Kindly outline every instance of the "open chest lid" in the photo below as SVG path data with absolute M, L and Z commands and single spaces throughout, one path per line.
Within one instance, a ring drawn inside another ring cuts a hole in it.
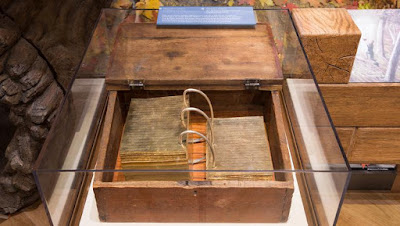
M 268 24 L 258 24 L 253 28 L 161 28 L 152 23 L 137 24 L 133 23 L 126 23 L 120 25 L 110 59 L 106 77 L 107 90 L 129 90 L 134 88 L 149 89 L 182 89 L 190 87 L 196 87 L 204 89 L 246 89 L 257 88 L 267 85 L 281 84 L 283 80 L 281 69 L 275 46 L 273 42 L 272 33 Z

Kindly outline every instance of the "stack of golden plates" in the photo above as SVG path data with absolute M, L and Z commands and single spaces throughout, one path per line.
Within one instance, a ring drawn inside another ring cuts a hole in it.
M 124 172 L 125 180 L 159 180 L 163 181 L 174 180 L 172 181 L 189 179 L 189 172 L 173 172 L 173 170 L 188 170 L 188 163 L 185 150 L 181 146 L 178 139 L 181 132 L 185 130 L 180 120 L 180 113 L 184 107 L 182 96 L 166 96 L 168 97 L 146 98 L 135 98 L 131 99 L 121 143 L 120 150 L 121 165 L 123 169 L 142 170 L 142 172 Z M 151 172 L 151 170 L 172 170 L 172 172 Z
M 273 170 L 273 168 L 267 135 L 264 121 L 262 116 L 250 116 L 248 117 L 222 118 L 214 118 L 213 124 L 214 150 L 214 154 L 215 168 L 214 166 L 210 148 L 207 146 L 207 161 L 206 166 L 207 170 L 216 170 L 217 172 L 207 172 L 207 180 L 273 180 L 273 172 L 253 172 L 260 170 Z M 218 170 L 226 171 L 224 172 L 218 172 Z

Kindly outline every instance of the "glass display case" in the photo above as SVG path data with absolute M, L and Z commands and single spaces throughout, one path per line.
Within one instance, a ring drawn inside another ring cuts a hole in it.
M 85 225 L 109 224 L 118 222 L 122 224 L 180 222 L 207 223 L 242 223 L 335 225 L 350 176 L 348 164 L 313 76 L 288 10 L 255 10 L 257 25 L 251 29 L 217 28 L 156 28 L 155 20 L 158 10 L 127 10 L 103 9 L 81 65 L 68 92 L 35 166 L 34 175 L 50 222 L 54 225 L 80 224 Z

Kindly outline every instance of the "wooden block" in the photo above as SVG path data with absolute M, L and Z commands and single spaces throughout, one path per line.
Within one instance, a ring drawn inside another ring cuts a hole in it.
M 325 84 L 319 85 L 324 99 L 335 126 L 347 127 L 354 126 L 367 126 L 365 127 L 378 126 L 382 127 L 387 126 L 400 126 L 400 83 L 351 83 L 347 84 L 339 84 L 331 85 Z
M 201 85 L 214 85 L 229 86 L 236 85 L 244 89 L 244 79 L 259 79 L 262 84 L 281 84 L 283 78 L 276 50 L 268 24 L 259 24 L 253 29 L 204 29 L 194 28 L 190 29 L 158 28 L 153 24 L 125 24 L 120 27 L 110 59 L 110 66 L 107 73 L 106 82 L 108 89 L 129 89 L 128 80 L 145 80 L 146 89 L 152 89 L 156 86 L 162 86 L 171 85 L 183 87 Z
M 349 14 L 346 9 L 304 9 L 293 9 L 293 18 L 304 46 L 304 48 L 308 57 L 317 80 L 320 83 L 348 83 L 352 67 L 357 50 L 358 44 L 361 37 L 361 33 Z
M 358 128 L 355 136 L 354 147 L 349 151 L 348 158 L 350 162 L 355 163 L 387 163 L 400 164 L 400 128 L 382 128 Z

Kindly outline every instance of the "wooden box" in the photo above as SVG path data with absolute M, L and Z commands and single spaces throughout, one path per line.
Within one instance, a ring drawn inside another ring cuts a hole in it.
M 351 17 L 345 9 L 310 9 L 293 9 L 293 19 L 295 23 L 306 53 L 318 83 L 348 83 L 350 78 L 351 71 L 357 51 L 359 41 L 361 37 L 361 32 L 353 21 Z
M 109 93 L 108 105 L 102 131 L 96 170 L 120 170 L 119 149 L 130 101 L 133 98 L 148 98 L 181 95 L 186 88 L 199 88 L 207 94 L 213 104 L 215 117 L 263 116 L 274 170 L 292 169 L 286 141 L 286 132 L 284 124 L 285 115 L 280 89 L 283 79 L 269 26 L 264 24 L 259 24 L 253 29 L 157 29 L 154 24 L 125 24 L 120 27 L 111 58 L 106 82 Z M 207 180 L 205 172 L 190 172 L 191 180 L 181 181 L 126 181 L 123 172 L 95 172 L 93 187 L 100 219 L 109 222 L 235 222 L 274 223 L 287 221 L 294 189 L 292 173 L 275 172 L 272 180 Z M 202 109 L 207 109 L 203 99 L 195 97 L 190 99 L 190 105 Z M 204 170 L 206 164 L 197 164 L 189 169 Z M 190 124 L 191 128 L 202 125 L 193 117 Z

